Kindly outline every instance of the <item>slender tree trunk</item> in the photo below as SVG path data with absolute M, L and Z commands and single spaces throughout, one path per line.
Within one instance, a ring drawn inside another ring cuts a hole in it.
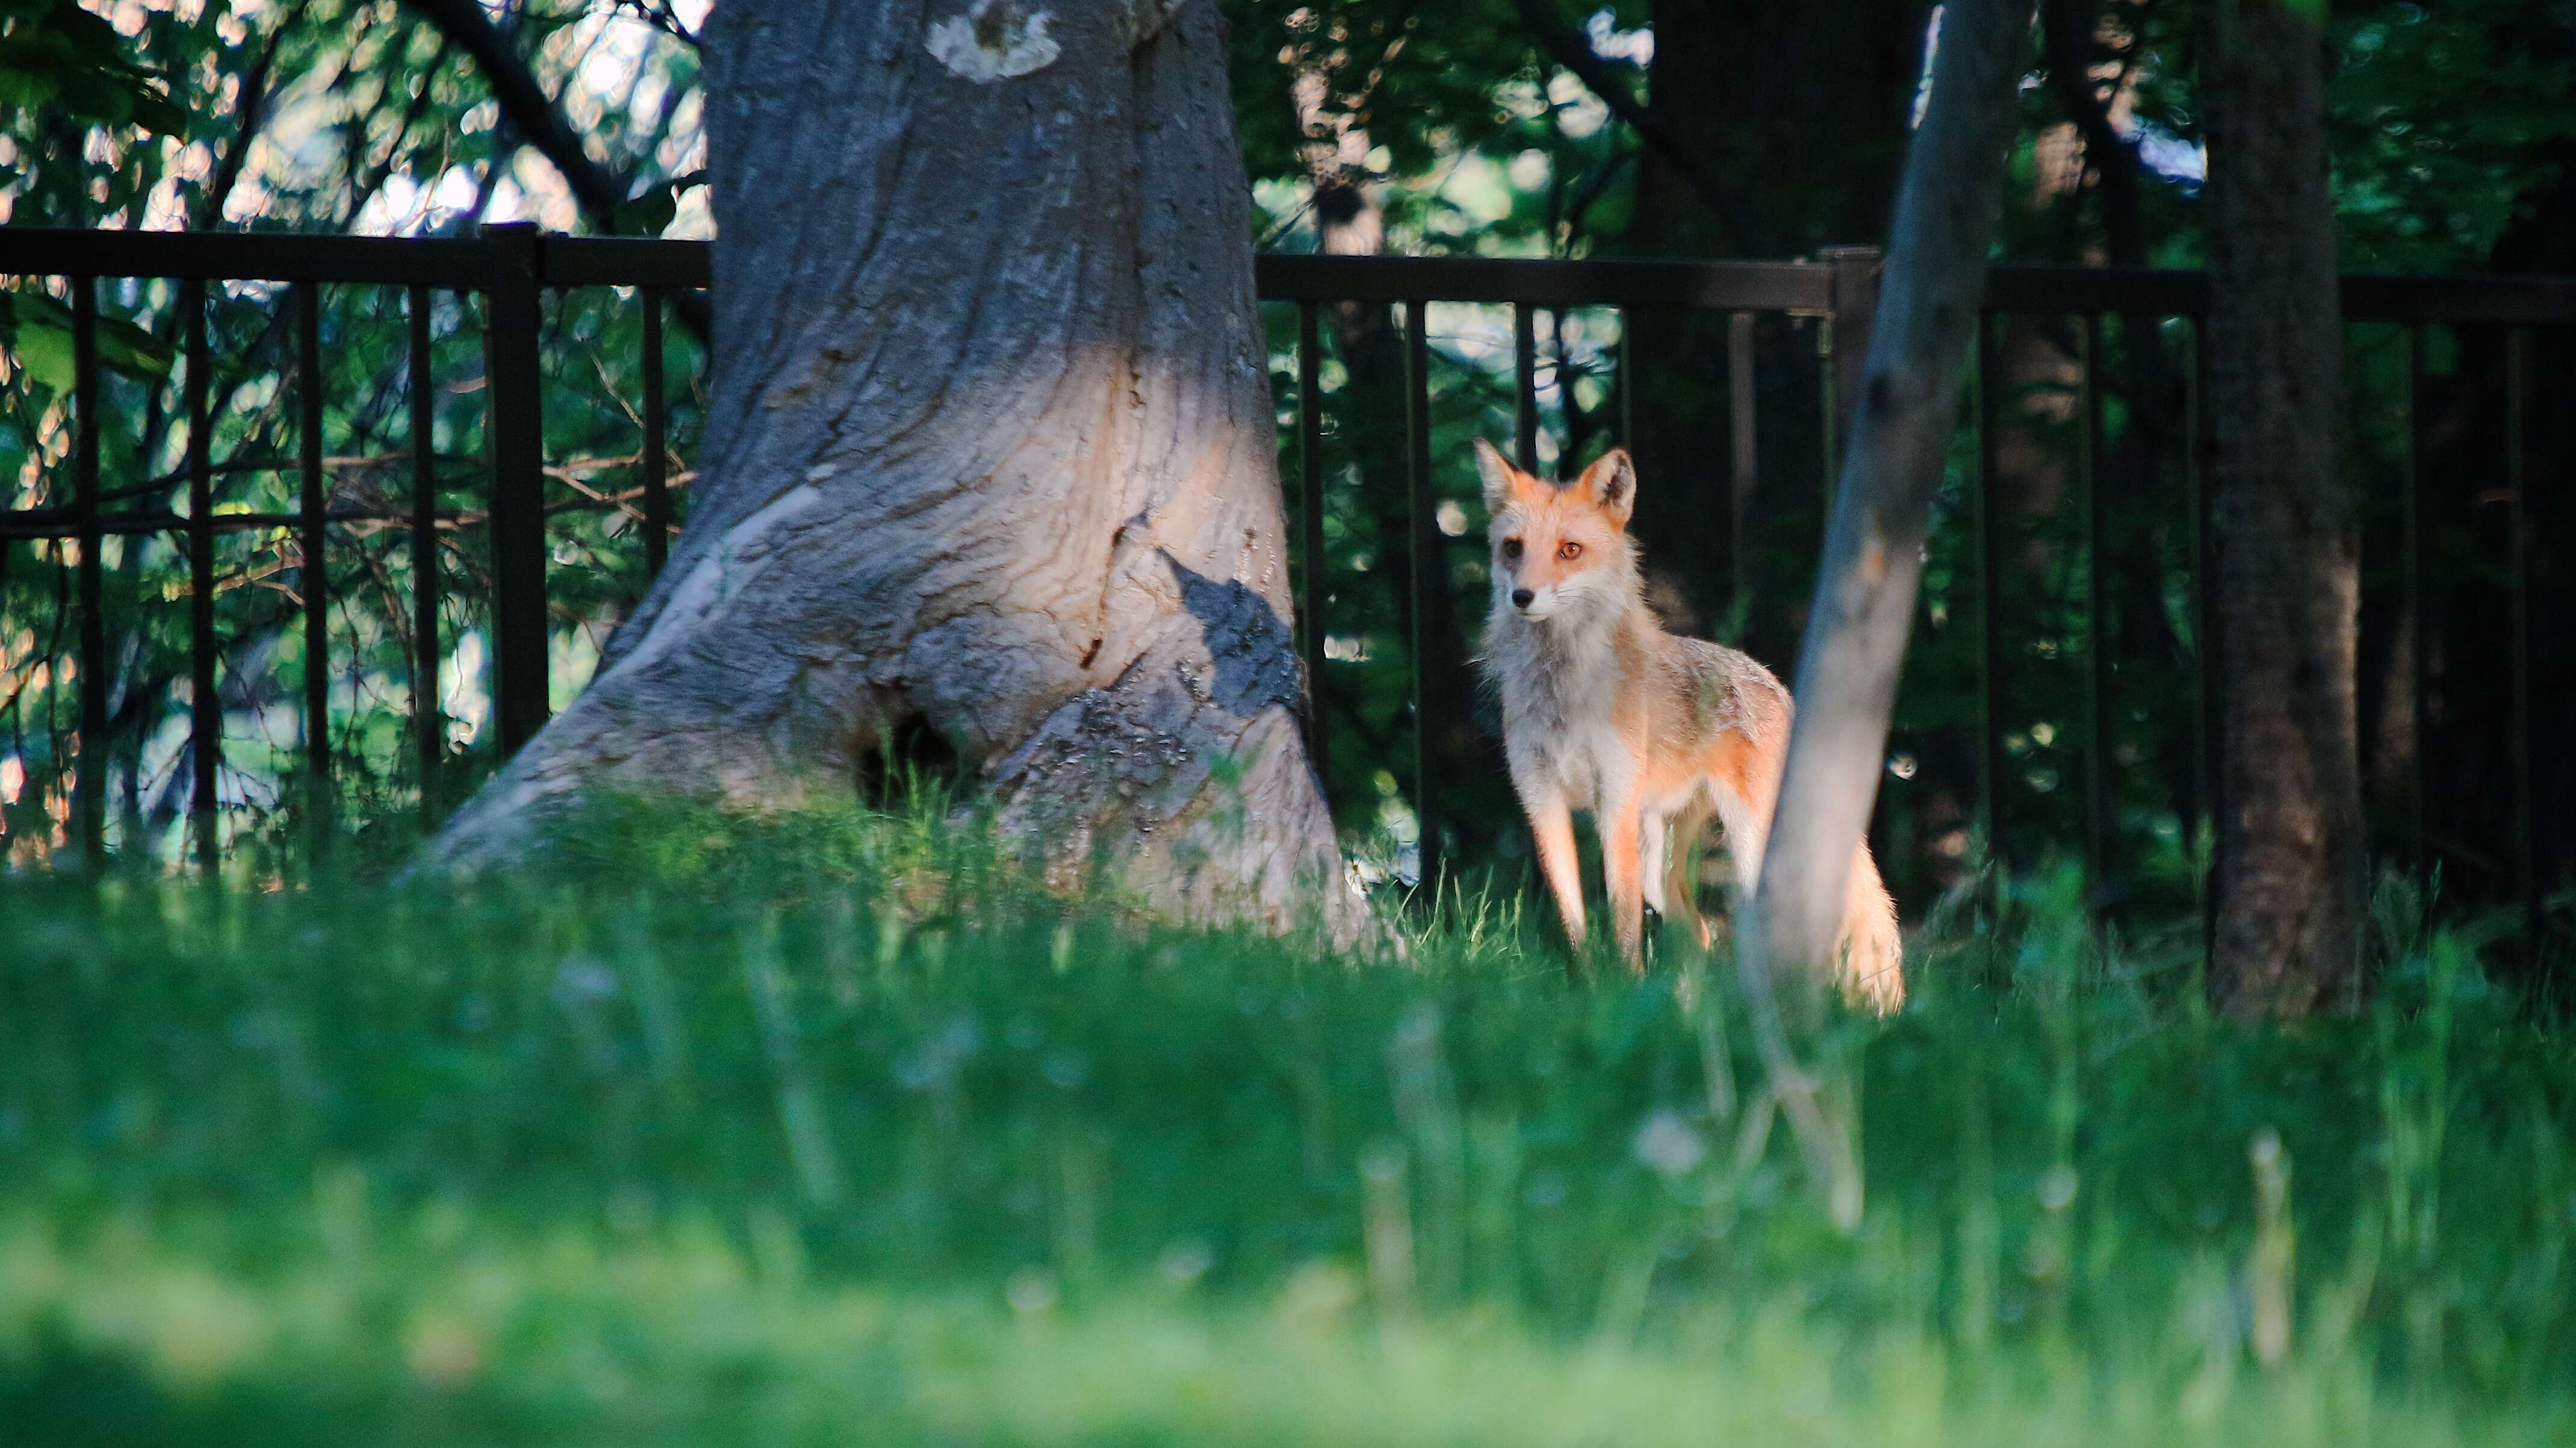
M 2299 1015 L 2346 999 L 2356 986 L 2365 883 L 2355 693 L 2358 542 L 2352 493 L 2341 468 L 2341 333 L 2324 130 L 2323 41 L 2312 19 L 2283 0 L 2228 0 L 2203 7 L 2201 51 L 2210 161 L 2214 458 L 2220 644 L 2224 666 L 2216 929 L 2208 980 L 2214 1001 L 2235 1015 Z
M 716 190 L 714 389 L 693 513 L 660 581 L 610 646 L 595 681 L 455 819 L 436 852 L 466 862 L 506 856 L 539 813 L 589 787 L 673 789 L 764 807 L 851 792 L 863 761 L 899 728 L 927 725 L 988 781 L 1002 818 L 1066 882 L 1103 859 L 1168 909 L 1285 926 L 1312 912 L 1343 928 L 1354 922 L 1325 805 L 1301 744 L 1273 415 L 1252 285 L 1246 190 L 1226 89 L 1221 26 L 1213 0 L 1033 11 L 1008 0 L 767 0 L 717 6 L 707 36 L 710 169 Z
M 1929 513 L 1956 418 L 1966 354 L 1976 323 L 2019 78 L 2026 68 L 2030 12 L 2026 0 L 1950 0 L 1934 64 L 1932 96 L 1904 162 L 1876 316 L 1797 673 L 1795 718 L 1769 842 L 1738 960 L 1773 1081 L 1838 1224 L 1857 1226 L 1861 1205 L 1859 1169 L 1846 1123 L 1834 1123 L 1791 1057 L 1773 986 L 1774 964 L 1797 968 L 1804 983 L 1825 979 L 1846 921 L 1849 873 L 1870 815 L 1919 584 Z
M 1947 11 L 1926 118 L 1906 159 L 1876 319 L 1797 674 L 1795 724 L 1744 958 L 1747 972 L 1766 972 L 1768 961 L 1805 967 L 1826 965 L 1842 926 L 1847 874 L 1874 796 L 1921 570 L 1930 501 L 1940 481 L 1979 305 L 2018 76 L 2025 60 L 2029 11 L 2014 0 L 1954 0 Z
M 1759 258 L 1809 254 L 1826 245 L 1872 243 L 1885 235 L 1920 69 L 1925 6 L 1922 0 L 1833 0 L 1797 5 L 1726 5 L 1704 0 L 1656 0 L 1648 88 L 1649 143 L 1641 149 L 1630 249 L 1643 255 Z M 1646 480 L 1635 521 L 1652 598 L 1673 628 L 1709 634 L 1731 626 L 1728 640 L 1776 664 L 1797 647 L 1807 563 L 1820 525 L 1823 400 L 1811 333 L 1766 323 L 1757 329 L 1752 445 L 1759 460 L 1744 496 L 1737 496 L 1727 404 L 1732 359 L 1726 320 L 1647 310 L 1627 313 L 1622 385 L 1634 388 L 1638 437 L 1626 439 Z

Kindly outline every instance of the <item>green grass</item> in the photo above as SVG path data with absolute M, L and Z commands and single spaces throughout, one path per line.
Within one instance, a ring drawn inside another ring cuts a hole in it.
M 2092 948 L 2062 888 L 1953 904 L 1927 931 L 1915 1005 L 1894 1022 L 1834 1019 L 1808 1045 L 1859 1111 L 1868 1210 L 1856 1234 L 1831 1228 L 1761 1097 L 1762 1075 L 1721 969 L 1570 987 L 1539 926 L 1503 904 L 1456 907 L 1398 962 L 1334 960 L 1298 943 L 1156 929 L 1106 902 L 1067 908 L 1026 892 L 989 849 L 927 812 L 745 823 L 650 812 L 599 815 L 529 871 L 471 888 L 0 879 L 0 1423 L 15 1442 L 1252 1444 L 2057 1443 L 2550 1443 L 2576 1435 L 2576 1063 L 2562 1027 L 2485 986 L 2469 945 L 2389 896 L 2375 1001 L 2362 1015 L 2283 1031 L 2225 1024 L 2201 1011 L 2179 951 Z

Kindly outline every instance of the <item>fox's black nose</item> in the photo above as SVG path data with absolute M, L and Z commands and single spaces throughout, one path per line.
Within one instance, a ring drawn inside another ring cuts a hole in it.
M 1534 592 L 1528 588 L 1515 589 L 1510 598 L 1516 607 L 1526 609 L 1534 599 Z

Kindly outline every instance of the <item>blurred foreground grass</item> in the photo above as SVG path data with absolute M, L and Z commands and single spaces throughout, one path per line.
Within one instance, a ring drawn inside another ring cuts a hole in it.
M 1825 1223 L 1771 1114 L 1723 969 L 1570 987 L 1539 926 L 1505 907 L 1453 907 L 1401 963 L 1337 961 L 1296 943 L 1167 930 L 1030 896 L 987 848 L 928 809 L 895 817 L 601 814 L 525 873 L 465 890 L 335 883 L 278 892 L 130 880 L 0 879 L 0 1431 L 6 1442 L 1319 1444 L 1990 1443 L 2564 1443 L 2576 1435 L 2576 1063 L 2562 1027 L 2485 987 L 2469 946 L 2387 897 L 2376 997 L 2359 1016 L 2280 1032 L 2207 1017 L 2178 951 L 2093 948 L 2064 890 L 1953 904 L 1919 947 L 1917 1002 L 1896 1022 L 1836 1021 L 1815 1049 L 1860 1108 L 1869 1209 L 1851 1237 Z

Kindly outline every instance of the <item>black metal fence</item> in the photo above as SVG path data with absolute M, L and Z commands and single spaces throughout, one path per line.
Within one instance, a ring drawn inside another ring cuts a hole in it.
M 428 394 L 432 294 L 476 297 L 482 314 L 493 719 L 505 754 L 540 728 L 548 712 L 548 526 L 539 336 L 548 291 L 634 288 L 642 317 L 640 542 L 647 571 L 659 569 L 674 517 L 662 326 L 679 297 L 710 285 L 704 244 L 564 237 L 499 226 L 467 240 L 0 230 L 0 276 L 43 279 L 69 304 L 73 343 L 69 501 L 50 479 L 38 504 L 0 513 L 0 549 L 36 539 L 72 541 L 79 738 L 72 830 L 83 849 L 101 848 L 104 799 L 86 755 L 106 733 L 113 648 L 101 599 L 101 540 L 125 534 L 182 538 L 189 558 L 191 839 L 199 859 L 212 862 L 222 729 L 216 665 L 215 536 L 236 529 L 292 530 L 305 580 L 321 580 L 330 526 L 385 514 L 332 506 L 322 455 L 321 288 L 371 287 L 402 298 L 409 335 L 413 548 L 439 527 Z M 2189 272 L 2005 265 L 1988 282 L 1968 447 L 1937 534 L 1950 586 L 1932 626 L 1974 632 L 1968 677 L 1943 682 L 1970 695 L 1968 809 L 1998 850 L 2078 849 L 2098 890 L 2114 869 L 2114 606 L 2106 600 L 2114 509 L 2177 539 L 2185 585 L 2166 625 L 2189 672 L 2188 783 L 2171 810 L 2187 848 L 2216 805 L 2212 710 L 2221 690 L 2206 603 L 2213 522 L 2201 482 L 2208 432 L 2205 279 Z M 2570 853 L 2563 832 L 2549 841 L 2551 800 L 2576 798 L 2542 736 L 2576 709 L 2564 624 L 2535 582 L 2535 477 L 2563 477 L 2576 454 L 2557 421 L 2535 471 L 2532 424 L 2564 413 L 2565 387 L 2532 383 L 2533 338 L 2562 371 L 2576 330 L 2576 278 L 2346 277 L 2346 320 L 2396 345 L 2393 475 L 2379 491 L 2395 521 L 2371 557 L 2395 562 L 2365 631 L 2414 641 L 2381 672 L 2404 683 L 2385 717 L 2410 740 L 2388 848 L 2419 864 L 2477 849 L 2433 840 L 2442 777 L 2426 763 L 2443 722 L 2440 670 L 2466 667 L 2431 644 L 2443 578 L 2468 572 L 2502 584 L 2501 634 L 2477 665 L 2509 675 L 2502 715 L 2471 732 L 2504 748 L 2507 766 L 2452 771 L 2476 787 L 2447 814 L 2513 837 L 2487 873 L 2536 920 Z M 1299 643 L 1318 691 L 1312 742 L 1329 760 L 1337 726 L 1321 695 L 1336 597 L 1327 545 L 1327 308 L 1382 308 L 1400 337 L 1405 538 L 1382 540 L 1405 565 L 1407 658 L 1430 658 L 1463 610 L 1425 561 L 1450 556 L 1433 426 L 1433 306 L 1509 308 L 1508 419 L 1522 466 L 1541 465 L 1539 320 L 1548 319 L 1562 373 L 1569 314 L 1614 318 L 1608 433 L 1633 439 L 1649 397 L 1628 357 L 1631 319 L 1681 314 L 1726 319 L 1725 386 L 1706 397 L 1704 429 L 1730 502 L 1693 568 L 1744 578 L 1760 456 L 1756 324 L 1796 318 L 1814 344 L 1812 459 L 1830 488 L 1838 430 L 1854 392 L 1876 299 L 1876 252 L 1846 247 L 1812 262 L 1734 263 L 1261 256 L 1258 292 L 1295 312 L 1282 391 L 1292 395 Z M 1996 494 L 2011 386 L 1997 365 L 2010 327 L 2045 317 L 2072 363 L 2062 419 L 2071 461 L 2048 513 L 2068 534 L 2064 648 L 2082 661 L 2071 837 L 2016 841 L 2005 799 L 2025 773 L 2006 716 L 2017 660 L 2007 656 L 2007 515 Z M 207 287 L 249 281 L 285 284 L 293 321 L 301 494 L 294 512 L 225 511 L 209 449 Z M 153 486 L 102 479 L 98 285 L 117 277 L 176 281 L 185 370 L 185 511 L 111 508 Z M 2493 417 L 2501 435 L 2474 488 L 2478 508 L 2504 513 L 2500 544 L 2464 561 L 2436 547 L 2436 512 L 2452 494 L 2426 458 L 2463 456 L 2460 428 L 2436 440 L 2421 402 L 2430 358 L 2446 346 L 2461 416 Z M 1443 818 L 1453 788 L 1432 741 L 1472 725 L 1472 702 L 1413 668 L 1409 799 L 1426 876 L 1456 835 Z M 411 729 L 426 802 L 446 751 L 438 690 L 440 569 L 413 567 Z M 2129 363 L 2152 355 L 2170 375 L 2181 415 L 2131 389 L 2118 399 L 2130 495 L 2105 492 L 2114 454 L 2105 408 L 2106 321 Z M 329 669 L 305 669 L 302 763 L 323 799 L 331 792 Z M 327 658 L 326 589 L 307 586 L 300 599 L 306 658 Z M 2475 338 L 2501 342 L 2492 384 L 2463 382 Z M 2170 467 L 2135 465 L 2167 435 Z

